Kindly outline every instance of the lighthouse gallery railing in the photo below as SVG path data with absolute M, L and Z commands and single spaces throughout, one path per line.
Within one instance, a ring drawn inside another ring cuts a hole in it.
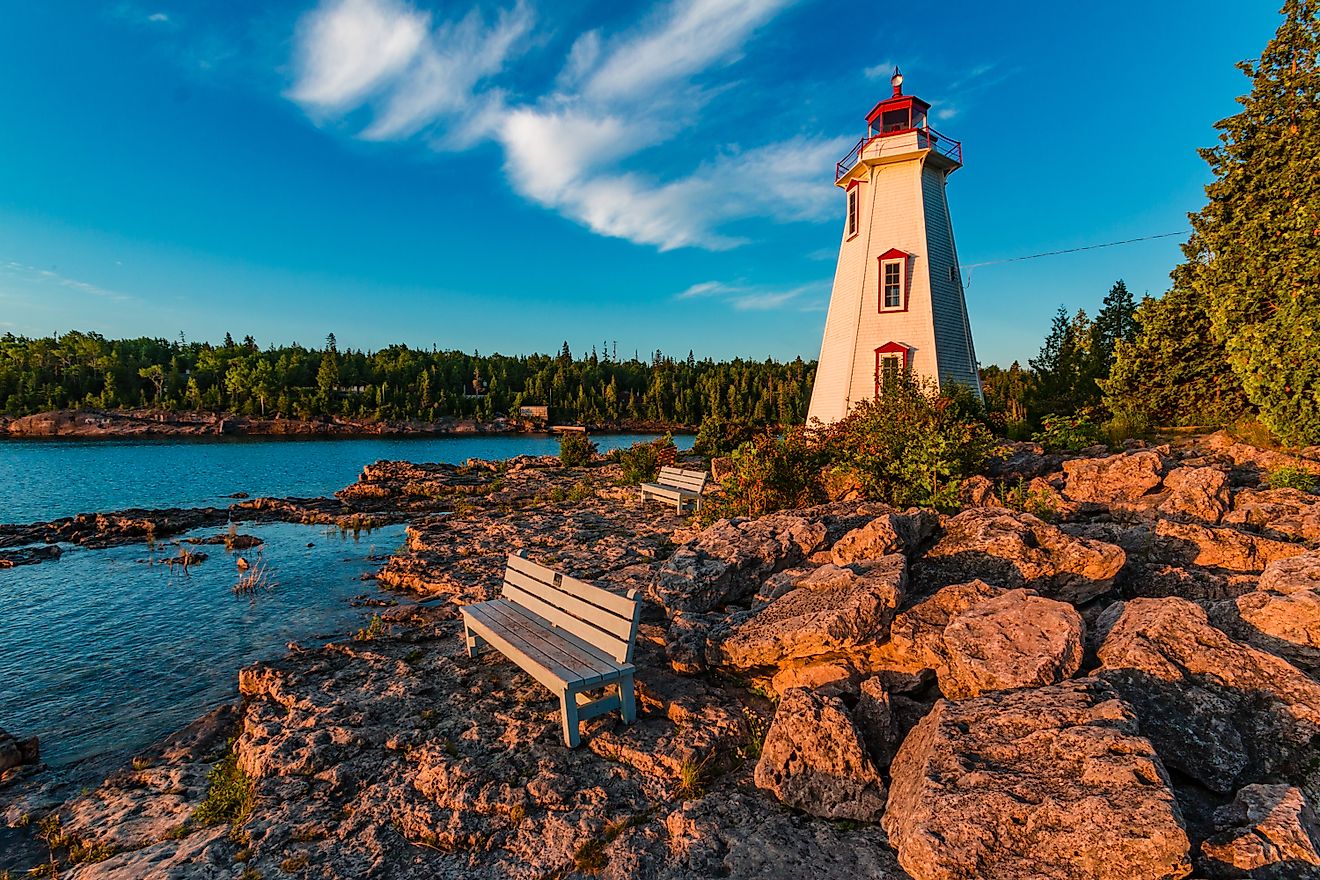
M 863 137 L 844 158 L 836 164 L 836 182 L 855 166 L 868 146 L 878 140 L 915 131 L 918 136 L 918 146 L 922 149 L 930 149 L 962 165 L 962 144 L 929 128 L 921 128 L 881 133 Z

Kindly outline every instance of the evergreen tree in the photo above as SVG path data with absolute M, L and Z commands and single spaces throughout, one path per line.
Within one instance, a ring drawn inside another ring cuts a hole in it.
M 1213 334 L 1202 294 L 1188 282 L 1192 269 L 1186 264 L 1173 270 L 1173 288 L 1160 299 L 1146 297 L 1133 315 L 1138 331 L 1132 341 L 1117 340 L 1110 377 L 1101 381 L 1107 409 L 1117 417 L 1138 423 L 1165 425 L 1219 425 L 1233 420 L 1245 410 L 1247 403 L 1234 373 L 1226 367 L 1226 353 Z
M 1096 379 L 1108 378 L 1113 363 L 1115 347 L 1119 341 L 1132 342 L 1138 332 L 1135 318 L 1136 304 L 1124 281 L 1120 278 L 1110 289 L 1095 320 L 1092 331 L 1091 353 L 1093 365 L 1092 372 Z
M 1227 352 L 1228 362 L 1267 426 L 1286 444 L 1320 444 L 1320 237 L 1320 0 L 1288 0 L 1281 10 L 1284 20 L 1258 60 L 1237 65 L 1252 81 L 1251 93 L 1238 99 L 1242 111 L 1217 123 L 1220 145 L 1200 151 L 1217 179 L 1207 187 L 1208 204 L 1192 218 L 1194 238 L 1184 250 L 1192 268 L 1191 283 L 1205 305 L 1214 334 Z

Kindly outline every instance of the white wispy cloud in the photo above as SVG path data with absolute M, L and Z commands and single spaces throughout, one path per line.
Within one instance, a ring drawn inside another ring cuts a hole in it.
M 863 71 L 865 78 L 872 80 L 888 80 L 893 74 L 893 72 L 897 65 L 893 60 L 887 59 L 877 64 L 866 68 Z
M 155 23 L 164 23 L 169 21 L 170 19 L 168 15 L 162 12 L 156 12 L 147 16 L 147 21 Z
M 135 297 L 91 283 L 67 276 L 52 270 L 35 267 L 15 261 L 9 260 L 0 262 L 0 276 L 4 276 L 29 286 L 43 286 L 52 285 L 100 298 L 104 298 L 122 302 L 137 302 Z
M 698 120 L 701 109 L 723 86 L 702 81 L 704 75 L 735 62 L 758 29 L 794 0 L 668 0 L 634 27 L 612 36 L 593 29 L 576 37 L 552 86 L 542 95 L 512 100 L 498 82 L 527 42 L 533 15 L 522 0 L 489 23 L 477 12 L 439 23 L 404 0 L 323 0 L 297 27 L 294 58 L 295 82 L 287 94 L 315 119 L 344 118 L 366 107 L 372 118 L 357 136 L 378 141 L 403 140 L 420 134 L 433 149 L 464 149 L 490 139 L 503 147 L 505 175 L 515 192 L 601 234 L 666 249 L 690 246 L 721 250 L 743 242 L 722 227 L 752 215 L 785 220 L 816 219 L 830 208 L 832 192 L 819 183 L 845 139 L 799 137 L 745 151 L 730 146 L 683 174 L 664 175 L 630 166 L 635 157 L 680 135 Z M 756 175 L 741 173 L 755 162 Z
M 816 311 L 822 308 L 829 291 L 829 281 L 820 281 L 786 288 L 715 281 L 695 283 L 673 297 L 677 300 L 702 299 L 719 299 L 737 311 L 770 311 L 790 308 L 797 311 Z

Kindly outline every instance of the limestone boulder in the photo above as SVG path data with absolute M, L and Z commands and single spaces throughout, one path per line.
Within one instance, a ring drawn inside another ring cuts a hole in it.
M 884 813 L 886 788 L 842 699 L 803 689 L 791 689 L 781 699 L 755 769 L 755 783 L 787 805 L 824 818 L 875 822 Z
M 944 630 L 945 664 L 937 672 L 942 693 L 951 700 L 973 697 L 989 691 L 1054 684 L 1076 674 L 1082 659 L 1084 628 L 1082 618 L 1071 605 L 1042 597 L 1025 589 L 1015 589 L 976 604 L 955 617 Z
M 1156 525 L 1155 534 L 1156 547 L 1155 551 L 1160 560 L 1176 565 L 1191 565 L 1237 572 L 1260 572 L 1273 561 L 1299 555 L 1307 551 L 1303 545 L 1275 540 L 1226 527 L 1213 527 L 1161 519 Z
M 978 579 L 965 583 L 946 586 L 927 599 L 898 614 L 890 627 L 889 640 L 880 646 L 874 657 L 878 667 L 905 673 L 920 673 L 927 670 L 938 670 L 945 662 L 944 632 L 950 621 L 966 610 L 987 599 L 1000 594 L 1004 591 Z
M 905 557 L 895 554 L 872 563 L 846 568 L 830 567 L 821 577 L 804 581 L 802 585 L 758 610 L 735 616 L 731 625 L 712 637 L 706 653 L 711 663 L 740 670 L 779 665 L 783 661 L 851 651 L 884 640 L 895 611 L 902 600 L 906 586 L 907 570 Z
M 1239 490 L 1233 497 L 1233 509 L 1224 516 L 1223 523 L 1248 526 L 1272 536 L 1286 539 L 1315 542 L 1320 540 L 1320 496 L 1290 488 L 1261 490 L 1245 488 Z
M 1235 601 L 1235 608 L 1247 641 L 1309 670 L 1320 669 L 1320 554 L 1307 554 L 1273 561 L 1266 567 L 1260 578 L 1258 589 L 1238 596 Z
M 1242 784 L 1271 776 L 1302 779 L 1313 754 L 1311 740 L 1320 733 L 1320 684 L 1284 660 L 1235 640 L 1210 624 L 1204 609 L 1184 599 L 1132 599 L 1107 610 L 1098 626 L 1106 634 L 1097 654 L 1101 664 L 1097 674 L 1109 683 L 1132 705 L 1140 719 L 1143 733 L 1152 740 L 1167 766 L 1180 770 L 1214 791 L 1229 793 Z
M 915 509 L 904 514 L 888 513 L 880 515 L 866 524 L 844 534 L 831 548 L 832 563 L 841 566 L 856 562 L 874 560 L 896 553 L 910 555 L 926 542 L 934 533 L 939 524 L 938 515 L 932 511 Z
M 1171 471 L 1163 481 L 1169 496 L 1157 507 L 1161 513 L 1213 523 L 1218 523 L 1229 509 L 1232 500 L 1227 475 L 1215 467 L 1180 467 Z
M 916 880 L 963 880 L 977 876 L 1005 880 L 1166 880 L 1185 877 L 1191 871 L 1189 843 L 1165 768 L 1149 742 L 1141 736 L 1135 715 L 1104 682 L 1081 678 L 1047 687 L 994 693 L 961 701 L 939 701 L 906 738 L 891 766 L 891 789 L 883 824 L 903 868 Z
M 671 613 L 678 611 L 707 612 L 730 603 L 742 601 L 755 594 L 768 575 L 800 563 L 824 541 L 827 531 L 824 523 L 793 514 L 778 514 L 753 520 L 737 519 L 718 521 L 690 541 L 677 548 L 657 572 L 648 589 L 648 596 Z
M 1232 803 L 1216 812 L 1215 821 L 1218 832 L 1203 842 L 1200 848 L 1201 869 L 1212 878 L 1257 878 L 1261 880 L 1317 880 L 1320 876 L 1320 825 L 1304 793 L 1296 787 L 1284 784 L 1252 784 L 1238 791 Z
M 675 672 L 691 675 L 703 672 L 707 667 L 706 649 L 711 621 L 708 615 L 692 614 L 679 612 L 670 621 L 665 634 L 665 655 Z
M 1048 597 L 1079 604 L 1108 592 L 1126 562 L 1126 553 L 1118 546 L 1086 538 L 1074 537 L 1028 513 L 992 508 L 975 508 L 961 512 L 946 523 L 944 537 L 925 555 L 924 564 L 935 571 L 935 576 L 946 583 L 963 582 L 978 578 L 1004 588 L 1026 587 Z
M 1081 502 L 1108 503 L 1137 500 L 1161 486 L 1167 466 L 1165 458 L 1155 451 L 1144 450 L 1100 458 L 1076 459 L 1064 462 L 1063 467 L 1067 480 L 1063 493 L 1071 500 Z

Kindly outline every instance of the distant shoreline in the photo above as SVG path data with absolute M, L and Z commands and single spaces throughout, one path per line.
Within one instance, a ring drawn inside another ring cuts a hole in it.
M 486 423 L 471 419 L 446 418 L 431 422 L 408 420 L 364 420 L 324 416 L 309 419 L 243 416 L 228 413 L 178 412 L 145 409 L 123 410 L 80 409 L 51 411 L 20 417 L 0 417 L 0 439 L 112 439 L 135 438 L 164 439 L 213 439 L 229 437 L 296 438 L 421 438 L 553 433 L 554 428 L 501 418 Z M 625 422 L 617 424 L 585 426 L 593 433 L 694 433 L 695 427 L 647 422 Z

